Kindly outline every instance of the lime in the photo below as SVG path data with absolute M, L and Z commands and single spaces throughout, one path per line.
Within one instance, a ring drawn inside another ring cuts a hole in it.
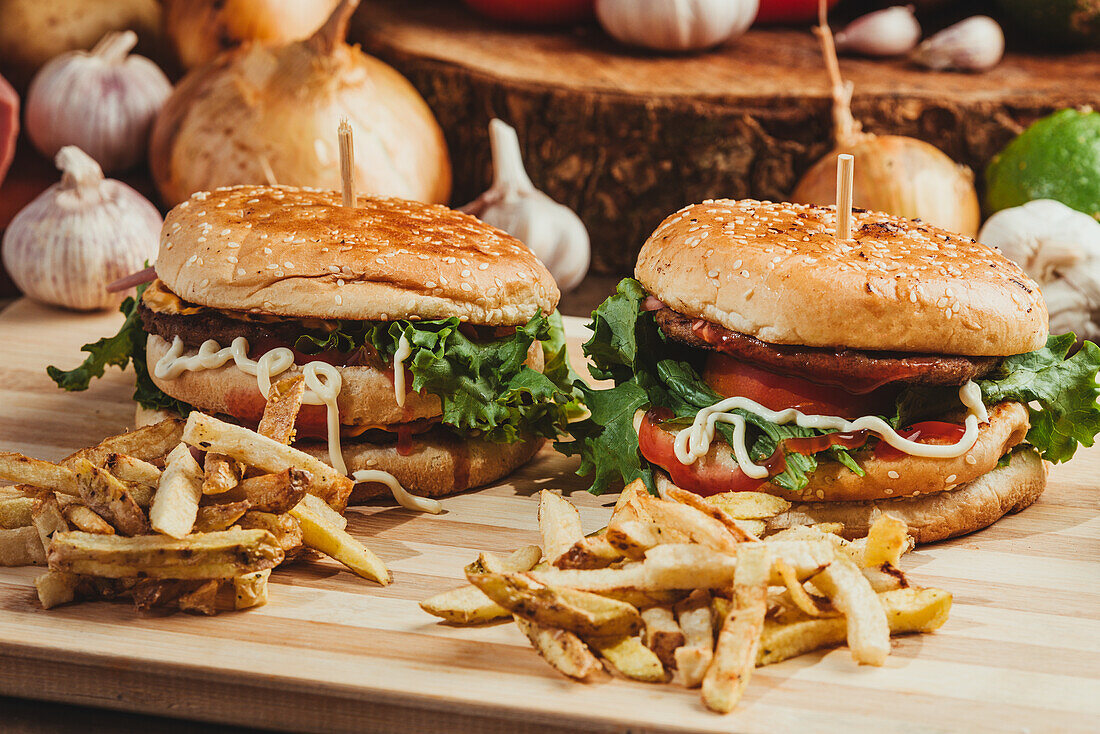
M 1090 110 L 1064 109 L 1034 123 L 995 156 L 985 171 L 986 190 L 984 203 L 987 214 L 1038 199 L 1053 199 L 1100 219 L 1100 113 Z

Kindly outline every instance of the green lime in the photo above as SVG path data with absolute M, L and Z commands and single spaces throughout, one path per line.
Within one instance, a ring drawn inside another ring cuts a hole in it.
M 1100 4 L 1093 0 L 997 0 L 999 4 L 1013 24 L 1030 35 L 1056 45 L 1100 45 Z
M 986 190 L 984 203 L 987 214 L 1038 199 L 1053 199 L 1100 219 L 1100 113 L 1090 110 L 1064 109 L 1034 123 L 995 156 L 985 171 Z

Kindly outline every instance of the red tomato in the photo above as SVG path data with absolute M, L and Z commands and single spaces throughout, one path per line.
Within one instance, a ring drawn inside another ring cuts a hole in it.
M 658 425 L 652 411 L 648 411 L 639 426 L 639 449 L 647 460 L 665 470 L 677 486 L 703 496 L 708 496 L 724 492 L 757 490 L 766 480 L 750 478 L 741 472 L 735 461 L 731 458 L 732 465 L 711 461 L 704 457 L 689 465 L 681 464 L 675 454 L 674 444 L 675 434 L 665 430 Z
M 716 391 L 726 397 L 739 396 L 753 400 L 772 410 L 781 410 L 793 407 L 804 413 L 835 416 L 851 419 L 864 415 L 877 415 L 891 412 L 896 391 L 888 387 L 864 394 L 853 394 L 839 387 L 819 384 L 806 379 L 777 374 L 720 353 L 712 353 L 705 364 L 702 377 Z
M 755 24 L 770 23 L 799 23 L 816 22 L 818 17 L 819 0 L 760 0 L 760 5 Z M 840 0 L 828 0 L 828 7 L 833 7 Z
M 528 25 L 553 25 L 580 22 L 591 18 L 593 14 L 594 0 L 465 0 L 467 5 L 484 16 L 506 23 L 516 23 Z
M 914 423 L 911 427 L 897 431 L 899 435 L 904 438 L 922 443 L 933 444 L 958 443 L 965 433 L 965 425 L 939 421 L 925 421 Z M 907 455 L 883 441 L 876 445 L 874 453 L 877 459 L 894 460 L 902 458 Z

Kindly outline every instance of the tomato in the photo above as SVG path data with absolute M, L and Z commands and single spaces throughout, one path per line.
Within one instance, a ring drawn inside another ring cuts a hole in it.
M 956 443 L 963 438 L 966 429 L 964 425 L 939 421 L 926 421 L 915 423 L 907 428 L 897 431 L 901 437 L 922 443 L 935 444 L 941 444 Z M 904 458 L 907 454 L 891 446 L 884 441 L 880 441 L 876 446 L 874 453 L 877 459 L 894 460 Z
M 639 427 L 639 448 L 645 459 L 665 470 L 677 486 L 703 496 L 708 496 L 725 492 L 754 491 L 768 480 L 747 477 L 731 457 L 732 466 L 722 461 L 709 461 L 707 457 L 702 457 L 692 464 L 684 466 L 676 457 L 674 448 L 675 434 L 661 428 L 653 411 L 647 411 Z
M 465 0 L 467 5 L 484 16 L 506 23 L 516 23 L 528 25 L 551 25 L 580 22 L 588 19 L 593 16 L 594 0 Z
M 865 415 L 889 414 L 892 410 L 897 390 L 887 387 L 863 394 L 851 393 L 839 387 L 819 384 L 803 378 L 780 375 L 720 353 L 711 353 L 704 367 L 702 377 L 717 392 L 726 397 L 740 396 L 753 400 L 772 410 L 781 410 L 793 407 L 807 414 L 829 415 L 852 419 Z
M 770 23 L 800 23 L 817 22 L 818 16 L 819 0 L 760 0 L 759 11 L 755 22 L 759 24 Z M 833 7 L 840 0 L 828 0 L 828 7 Z

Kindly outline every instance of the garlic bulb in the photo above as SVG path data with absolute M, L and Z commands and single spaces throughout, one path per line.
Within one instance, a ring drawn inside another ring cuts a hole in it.
M 2 259 L 15 284 L 32 299 L 77 310 L 95 310 L 117 305 L 123 294 L 106 292 L 107 284 L 140 268 L 157 254 L 162 220 L 156 208 L 132 188 L 116 180 L 105 179 L 97 163 L 76 146 L 66 146 L 61 149 L 54 160 L 63 173 L 61 182 L 48 188 L 15 216 L 4 233 Z
M 595 8 L 600 24 L 607 33 L 622 43 L 663 51 L 685 51 L 706 49 L 723 43 L 747 30 L 755 18 L 759 7 L 759 0 L 597 0 Z
M 905 54 L 915 48 L 921 37 L 921 27 L 913 11 L 913 6 L 895 6 L 861 16 L 835 35 L 835 45 L 839 52 L 885 57 Z
M 85 151 L 107 171 L 120 171 L 132 167 L 143 159 L 154 118 L 171 92 L 171 83 L 155 63 L 141 56 L 128 55 L 139 39 L 133 31 L 109 32 L 90 52 L 76 51 L 61 55 L 44 66 L 31 83 L 26 101 L 26 126 L 28 135 L 37 149 L 51 158 L 65 145 L 75 145 Z
M 446 202 L 450 195 L 451 167 L 443 134 L 430 109 L 413 86 L 395 70 L 344 42 L 348 21 L 359 0 L 343 0 L 323 26 L 311 38 L 282 45 L 254 44 L 190 72 L 179 84 L 155 122 L 150 144 L 150 160 L 153 176 L 166 204 L 175 205 L 195 192 L 227 185 L 273 183 L 329 189 L 341 188 L 338 142 L 332 132 L 345 117 L 356 130 L 355 180 L 362 193 L 394 196 L 428 202 Z
M 515 129 L 498 119 L 489 122 L 494 174 L 492 186 L 477 199 L 461 209 L 507 232 L 521 241 L 543 262 L 554 277 L 562 291 L 568 291 L 580 283 L 587 272 L 590 259 L 590 242 L 585 226 L 574 212 L 535 188 L 524 168 L 519 142 Z
M 1040 284 L 1048 308 L 1051 333 L 1075 332 L 1079 339 L 1100 340 L 1100 222 L 1089 215 L 1073 209 L 1055 200 L 1043 199 L 999 211 L 990 217 L 982 228 L 978 239 L 985 244 L 998 248 Z
M 1005 39 L 1000 25 L 993 19 L 987 16 L 973 16 L 943 30 L 921 43 L 912 57 L 915 62 L 934 70 L 985 71 L 997 65 L 1004 55 Z
M 841 78 L 831 33 L 825 20 L 823 3 L 818 31 L 826 66 L 832 85 L 835 148 L 811 167 L 795 187 L 791 197 L 794 202 L 823 205 L 833 204 L 836 200 L 836 156 L 845 152 L 855 157 L 853 201 L 855 206 L 928 222 L 937 226 L 971 237 L 976 235 L 980 222 L 980 209 L 971 170 L 957 164 L 934 146 L 911 137 L 864 133 L 851 112 L 852 86 Z

